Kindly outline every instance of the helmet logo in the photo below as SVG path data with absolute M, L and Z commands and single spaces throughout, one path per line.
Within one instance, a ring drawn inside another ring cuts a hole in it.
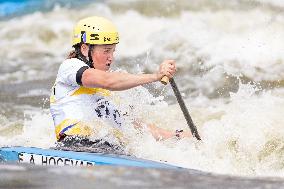
M 85 31 L 81 31 L 81 42 L 86 43 L 86 32 Z
M 104 42 L 109 41 L 111 41 L 111 39 L 106 37 L 104 37 Z
M 99 34 L 91 34 L 90 37 L 91 37 L 90 40 L 99 40 Z

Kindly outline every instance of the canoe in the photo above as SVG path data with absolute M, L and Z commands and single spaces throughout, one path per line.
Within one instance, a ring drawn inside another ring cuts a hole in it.
M 149 168 L 157 168 L 176 169 L 180 169 L 180 167 L 175 166 L 160 162 L 151 161 L 133 157 L 121 155 L 115 155 L 98 153 L 82 152 L 68 151 L 49 149 L 44 149 L 32 147 L 2 147 L 0 150 L 0 162 L 21 163 L 25 163 L 37 165 L 48 166 L 94 166 L 99 165 L 122 166 L 140 167 Z

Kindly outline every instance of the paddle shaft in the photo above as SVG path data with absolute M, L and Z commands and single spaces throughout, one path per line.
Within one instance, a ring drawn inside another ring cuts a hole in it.
M 172 77 L 169 81 L 173 90 L 179 105 L 182 111 L 188 125 L 190 129 L 192 134 L 196 139 L 201 140 L 201 138 L 199 134 L 198 133 L 197 129 L 192 120 L 188 110 L 181 95 L 179 90 L 173 78 Z

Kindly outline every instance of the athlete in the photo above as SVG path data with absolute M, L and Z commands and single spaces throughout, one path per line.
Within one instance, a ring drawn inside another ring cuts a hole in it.
M 67 136 L 79 136 L 88 137 L 94 132 L 89 126 L 90 121 L 95 119 L 104 121 L 119 131 L 123 126 L 123 114 L 116 105 L 112 97 L 112 91 L 117 91 L 129 89 L 134 87 L 153 82 L 160 81 L 163 76 L 167 76 L 168 78 L 172 78 L 176 71 L 176 65 L 174 60 L 165 60 L 161 63 L 157 72 L 152 74 L 133 74 L 108 71 L 114 59 L 114 53 L 116 46 L 119 42 L 119 38 L 117 30 L 112 22 L 102 17 L 89 17 L 79 21 L 74 28 L 72 46 L 74 49 L 69 55 L 67 59 L 60 65 L 55 83 L 52 89 L 52 93 L 50 99 L 50 109 L 54 122 L 57 141 L 61 141 Z M 166 139 L 173 137 L 190 137 L 190 133 L 181 130 L 169 131 L 151 124 L 146 127 L 157 140 Z M 133 123 L 135 128 L 141 128 L 141 122 L 135 120 Z

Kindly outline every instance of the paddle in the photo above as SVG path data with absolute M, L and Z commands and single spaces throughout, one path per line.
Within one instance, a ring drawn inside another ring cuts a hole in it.
M 201 140 L 201 138 L 198 133 L 197 129 L 193 122 L 189 113 L 188 109 L 187 109 L 182 97 L 178 88 L 173 78 L 170 79 L 166 76 L 164 76 L 161 80 L 161 84 L 162 82 L 165 86 L 169 81 L 176 97 L 180 107 L 186 120 L 188 125 L 190 129 L 192 134 L 196 139 Z

